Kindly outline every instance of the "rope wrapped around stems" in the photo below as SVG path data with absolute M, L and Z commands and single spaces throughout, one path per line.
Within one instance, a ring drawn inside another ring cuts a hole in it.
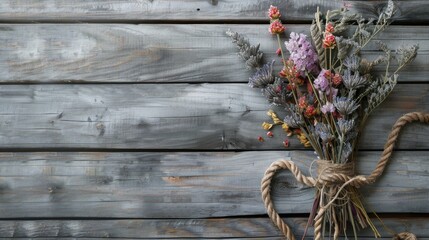
M 261 183 L 261 187 L 262 197 L 269 216 L 272 221 L 281 231 L 288 240 L 296 240 L 290 228 L 281 218 L 275 209 L 270 194 L 271 190 L 270 188 L 272 179 L 277 171 L 285 169 L 290 171 L 294 176 L 298 182 L 311 187 L 317 187 L 328 184 L 337 184 L 341 186 L 340 189 L 330 202 L 320 208 L 314 220 L 314 240 L 322 240 L 321 233 L 324 213 L 329 206 L 338 198 L 338 193 L 345 187 L 349 185 L 359 187 L 368 184 L 374 183 L 383 172 L 393 152 L 393 148 L 401 130 L 407 124 L 413 122 L 429 123 L 429 113 L 417 112 L 412 112 L 404 115 L 398 119 L 389 135 L 382 154 L 378 163 L 372 173 L 368 176 L 360 175 L 354 176 L 353 165 L 350 171 L 350 166 L 343 166 L 347 169 L 339 171 L 333 171 L 332 167 L 336 168 L 339 166 L 323 166 L 324 162 L 318 163 L 323 165 L 319 172 L 320 176 L 316 178 L 303 175 L 299 168 L 292 161 L 280 160 L 272 163 L 266 171 Z M 417 239 L 415 235 L 407 232 L 403 232 L 394 236 L 393 240 L 412 240 Z

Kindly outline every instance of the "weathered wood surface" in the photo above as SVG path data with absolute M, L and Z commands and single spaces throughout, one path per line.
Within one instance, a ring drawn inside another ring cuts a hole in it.
M 296 24 L 287 24 L 288 31 L 306 32 L 317 5 L 323 10 L 343 6 L 343 2 L 322 0 L 297 1 L 271 0 L 90 0 L 5 0 L 0 3 L 0 84 L 0 112 L 0 239 L 206 239 L 282 239 L 278 230 L 266 217 L 259 190 L 262 175 L 271 162 L 281 158 L 293 159 L 306 173 L 314 157 L 312 151 L 304 151 L 294 139 L 288 151 L 283 151 L 281 129 L 275 129 L 275 138 L 259 143 L 256 136 L 266 134 L 259 125 L 268 119 L 265 113 L 269 106 L 257 90 L 250 89 L 246 83 L 250 73 L 244 69 L 234 46 L 224 32 L 229 28 L 238 31 L 255 43 L 260 42 L 267 59 L 275 58 L 276 41 L 267 34 L 266 11 L 271 3 L 283 8 L 283 20 Z M 401 136 L 397 151 L 383 176 L 376 184 L 361 188 L 369 210 L 381 213 L 386 225 L 396 231 L 412 231 L 421 239 L 429 239 L 429 204 L 429 153 L 428 128 L 418 124 L 407 127 Z M 411 111 L 429 111 L 429 34 L 427 30 L 429 2 L 421 0 L 398 0 L 399 11 L 396 24 L 377 38 L 393 47 L 403 44 L 420 43 L 420 51 L 416 61 L 402 72 L 399 87 L 368 123 L 361 147 L 368 150 L 360 152 L 358 167 L 360 173 L 370 173 L 377 161 L 392 124 L 404 113 Z M 287 219 L 298 236 L 302 235 L 306 219 L 297 217 L 309 213 L 315 190 L 296 183 L 290 173 L 282 172 L 273 181 L 273 200 L 280 213 L 295 218 Z M 353 11 L 361 11 L 366 16 L 376 16 L 381 9 L 382 1 L 359 1 L 344 2 Z M 363 54 L 373 58 L 378 52 L 375 45 L 369 45 Z M 369 230 L 359 233 L 359 240 L 374 239 Z M 385 239 L 392 238 L 375 220 Z M 94 24 L 63 24 L 68 23 L 92 22 Z M 307 239 L 313 239 L 311 228 Z
M 104 24 L 26 24 L 8 25 L 2 24 L 0 28 L 0 81 L 9 83 L 24 82 L 48 83 L 59 82 L 173 82 L 247 82 L 251 73 L 245 70 L 243 62 L 237 55 L 236 47 L 225 33 L 228 28 L 238 31 L 250 39 L 254 44 L 261 43 L 261 49 L 266 53 L 266 59 L 279 59 L 274 53 L 277 48 L 276 40 L 269 35 L 266 25 L 222 25 L 150 24 L 138 25 L 122 24 L 118 25 Z M 426 26 L 393 26 L 377 38 L 395 48 L 403 44 L 420 43 L 419 55 L 413 64 L 403 70 L 399 79 L 402 82 L 427 82 L 429 74 L 429 33 Z M 288 25 L 288 32 L 309 32 L 309 25 Z M 366 47 L 364 54 L 371 58 L 378 54 L 376 46 L 373 44 Z
M 270 106 L 258 90 L 252 89 L 245 84 L 123 84 L 67 85 L 56 84 L 52 85 L 5 85 L 0 87 L 0 120 L 2 127 L 0 134 L 0 148 L 105 148 L 128 149 L 261 149 L 284 149 L 282 142 L 286 136 L 280 128 L 273 129 L 276 137 L 262 143 L 257 140 L 258 136 L 266 133 L 261 127 L 262 122 L 270 120 L 266 113 Z M 410 111 L 429 111 L 429 85 L 417 84 L 400 84 L 388 99 L 368 122 L 361 144 L 362 149 L 382 149 L 394 122 L 403 114 Z M 429 143 L 427 139 L 429 128 L 419 124 L 413 124 L 405 129 L 397 145 L 398 149 L 428 149 Z M 293 137 L 290 149 L 303 149 L 302 145 Z
M 0 211 L 2 219 L 33 218 L 166 218 L 199 218 L 233 216 L 244 216 L 266 214 L 261 198 L 260 182 L 266 168 L 274 161 L 280 159 L 291 159 L 297 162 L 303 172 L 307 172 L 315 155 L 309 151 L 257 151 L 236 153 L 219 152 L 172 152 L 168 153 L 130 152 L 58 152 L 1 153 L 0 158 Z M 429 193 L 428 181 L 429 151 L 400 151 L 395 154 L 384 175 L 377 183 L 362 188 L 362 194 L 367 202 L 368 210 L 380 213 L 429 213 L 428 197 Z M 308 213 L 311 207 L 315 190 L 297 183 L 290 173 L 283 172 L 276 176 L 272 188 L 274 203 L 280 213 Z M 375 166 L 381 153 L 377 151 L 363 152 L 359 155 L 358 172 L 362 174 L 369 174 Z
M 81 22 L 101 21 L 105 22 L 144 21 L 173 21 L 177 20 L 196 21 L 267 21 L 266 12 L 270 5 L 279 6 L 283 11 L 283 20 L 290 21 L 311 21 L 318 6 L 323 11 L 340 8 L 347 7 L 352 11 L 357 11 L 368 17 L 377 17 L 387 1 L 374 1 L 354 0 L 350 1 L 318 0 L 295 1 L 273 0 L 244 0 L 240 1 L 232 0 L 182 0 L 178 1 L 164 0 L 123 0 L 117 1 L 93 0 L 89 1 L 83 0 L 75 0 L 72 5 L 66 0 L 5 0 L 0 2 L 0 21 L 47 21 L 62 22 L 66 21 Z M 396 20 L 402 22 L 429 22 L 427 12 L 429 8 L 428 2 L 424 0 L 396 0 L 399 9 Z
M 141 220 L 137 219 L 129 220 L 50 220 L 28 221 L 0 221 L 0 239 L 12 237 L 16 238 L 23 237 L 39 238 L 44 237 L 57 238 L 72 237 L 80 239 L 85 238 L 107 238 L 150 239 L 181 239 L 185 238 L 212 239 L 229 239 L 233 238 L 250 239 L 260 238 L 267 239 L 281 239 L 281 233 L 274 226 L 268 218 L 221 218 L 217 219 L 189 219 Z M 385 225 L 397 232 L 406 231 L 418 232 L 419 239 L 429 239 L 429 224 L 425 218 L 382 218 Z M 304 218 L 286 218 L 286 222 L 291 225 L 293 230 L 296 235 L 300 240 L 308 219 Z M 383 238 L 380 239 L 392 239 L 392 234 L 386 231 L 377 219 L 373 219 Z M 373 239 L 373 235 L 368 228 L 359 232 L 359 239 Z M 311 228 L 307 234 L 307 239 L 312 239 L 313 233 Z

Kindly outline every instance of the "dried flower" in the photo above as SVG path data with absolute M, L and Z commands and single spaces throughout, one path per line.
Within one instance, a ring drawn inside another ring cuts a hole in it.
M 399 56 L 398 57 L 398 62 L 400 66 L 406 65 L 413 61 L 416 57 L 417 55 L 417 51 L 419 48 L 419 46 L 417 45 L 413 45 L 409 47 L 408 48 L 403 46 L 396 50 L 396 52 Z
M 317 110 L 313 105 L 309 105 L 306 109 L 304 115 L 308 118 L 310 118 L 316 115 L 317 114 Z
M 259 136 L 258 139 L 259 142 L 264 142 L 265 141 L 263 137 L 261 136 Z
M 272 74 L 273 68 L 274 60 L 267 64 L 266 64 L 261 68 L 254 73 L 249 79 L 249 85 L 253 88 L 262 88 L 271 83 L 275 80 Z
M 330 23 L 326 24 L 325 31 L 329 33 L 333 33 L 334 31 L 334 27 L 333 23 L 329 22 Z
M 334 35 L 328 32 L 325 35 L 325 37 L 323 41 L 323 48 L 327 49 L 331 49 L 335 48 L 336 44 L 336 40 Z
M 367 80 L 364 76 L 360 76 L 359 72 L 357 71 L 354 73 L 352 73 L 348 68 L 344 73 L 343 77 L 343 81 L 344 85 L 347 89 L 357 89 L 363 87 L 367 84 Z
M 359 106 L 354 100 L 344 97 L 338 97 L 334 99 L 334 105 L 338 111 L 342 116 L 347 116 L 353 113 Z
M 286 124 L 291 128 L 299 128 L 302 123 L 301 124 L 295 120 L 293 116 L 289 115 L 285 116 L 284 120 L 285 124 Z
M 299 101 L 298 103 L 298 107 L 301 109 L 305 109 L 307 106 L 306 96 L 304 95 L 305 96 L 301 96 L 298 101 Z
M 333 113 L 335 110 L 335 108 L 333 104 L 329 102 L 325 102 L 327 103 L 321 107 L 321 112 L 323 112 L 325 114 L 329 113 Z
M 270 139 L 271 138 L 274 136 L 273 132 L 269 131 L 268 130 L 267 135 Z
M 271 5 L 268 12 L 268 15 L 271 20 L 279 19 L 281 16 L 280 12 L 278 8 L 272 5 Z
M 262 128 L 265 130 L 270 130 L 274 125 L 274 124 L 266 122 L 263 122 L 262 124 Z
M 334 138 L 334 137 L 331 133 L 329 126 L 323 123 L 320 123 L 320 122 L 316 124 L 315 129 L 316 134 L 318 135 L 323 142 L 329 142 L 333 140 Z
M 318 90 L 324 92 L 329 88 L 329 82 L 327 78 L 329 70 L 323 69 L 322 69 L 318 76 L 315 80 L 314 83 L 314 87 Z
M 354 128 L 355 121 L 353 119 L 351 120 L 347 120 L 342 118 L 337 121 L 337 129 L 344 135 L 346 134 Z
M 270 24 L 269 29 L 268 29 L 270 33 L 274 35 L 275 34 L 279 34 L 283 33 L 286 29 L 283 25 L 279 20 L 276 20 L 274 21 Z
M 307 40 L 307 36 L 303 34 L 298 34 L 293 31 L 290 35 L 289 41 L 285 42 L 285 46 L 290 53 L 290 60 L 292 60 L 297 70 L 301 76 L 305 76 L 305 71 L 316 74 L 319 72 L 318 61 L 318 57 L 312 44 Z
M 299 140 L 304 146 L 305 147 L 310 147 L 311 145 L 310 141 L 307 138 L 303 133 L 301 133 L 297 135 L 297 137 Z
M 287 91 L 287 87 L 284 82 L 280 79 L 279 78 L 275 78 L 274 82 L 275 83 L 269 84 L 264 88 L 262 90 L 263 95 L 267 97 L 268 101 L 276 105 L 282 105 L 287 103 L 289 98 L 290 98 L 292 93 L 289 91 Z
M 297 85 L 301 85 L 304 83 L 304 79 L 301 77 L 301 73 L 298 71 L 296 66 L 292 60 L 290 59 L 286 61 L 283 68 L 279 74 L 281 77 L 286 78 L 291 82 Z
M 283 146 L 286 148 L 290 147 L 289 146 L 289 140 L 287 139 L 286 138 L 283 142 Z
M 350 55 L 352 56 L 347 56 L 344 61 L 343 64 L 349 70 L 354 72 L 358 70 L 360 65 L 360 59 L 359 57 L 355 55 Z
M 336 86 L 340 85 L 342 82 L 342 77 L 341 75 L 337 73 L 338 74 L 335 74 L 332 78 L 332 83 Z
M 279 57 L 281 54 L 282 50 L 283 49 L 279 48 L 276 50 L 276 53 Z

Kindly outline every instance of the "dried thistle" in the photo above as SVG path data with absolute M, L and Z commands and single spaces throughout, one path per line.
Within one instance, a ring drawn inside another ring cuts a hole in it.
M 249 79 L 249 86 L 253 88 L 261 88 L 266 87 L 266 86 L 274 81 L 274 76 L 272 75 L 274 60 L 269 63 L 265 64 L 262 68 L 258 69 Z

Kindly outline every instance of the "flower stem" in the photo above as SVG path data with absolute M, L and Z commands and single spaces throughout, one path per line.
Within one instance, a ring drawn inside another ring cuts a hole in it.
M 277 36 L 278 46 L 280 50 L 283 63 L 283 64 L 286 68 L 286 63 L 284 55 L 283 50 L 281 43 L 280 34 L 276 34 Z

